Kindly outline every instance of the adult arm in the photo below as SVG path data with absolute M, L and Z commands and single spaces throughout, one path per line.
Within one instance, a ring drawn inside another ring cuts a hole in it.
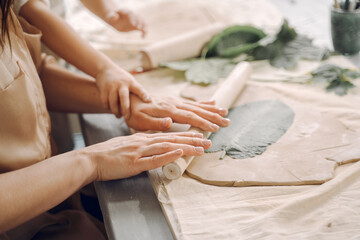
M 53 157 L 31 166 L 11 172 L 0 174 L 0 211 L 1 215 L 0 220 L 0 233 L 4 232 L 38 215 L 55 206 L 67 198 L 83 186 L 95 180 L 101 181 L 128 177 L 138 174 L 143 171 L 159 167 L 171 162 L 185 154 L 186 155 L 199 156 L 203 154 L 205 149 L 210 147 L 211 143 L 209 140 L 203 140 L 201 134 L 185 133 L 175 133 L 171 134 L 137 134 L 129 136 L 114 138 L 108 141 L 79 150 L 70 152 Z

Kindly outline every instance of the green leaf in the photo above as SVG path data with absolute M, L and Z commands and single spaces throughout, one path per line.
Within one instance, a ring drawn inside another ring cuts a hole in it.
M 285 20 L 278 33 L 275 38 L 268 37 L 263 39 L 259 42 L 259 46 L 254 49 L 250 54 L 254 60 L 260 60 L 269 59 L 271 65 L 275 67 L 280 68 L 291 69 L 296 67 L 299 60 L 303 59 L 314 60 L 319 61 L 329 56 L 329 52 L 327 49 L 314 46 L 311 39 L 307 37 L 302 35 L 298 35 L 293 28 L 289 27 L 288 22 Z
M 342 69 L 340 67 L 330 64 L 323 64 L 318 67 L 318 68 L 311 72 L 311 74 L 313 77 L 312 82 L 315 83 L 330 83 L 335 80 L 339 78 L 342 73 Z
M 315 70 L 311 72 L 312 77 L 313 75 L 312 83 L 326 83 L 327 85 L 326 90 L 330 92 L 334 92 L 336 94 L 341 96 L 347 94 L 349 89 L 354 87 L 354 84 L 351 83 L 350 80 L 360 77 L 360 72 L 355 71 L 347 69 L 344 69 L 338 66 L 330 64 L 324 64 L 320 66 Z
M 284 43 L 286 43 L 296 38 L 297 36 L 297 34 L 294 28 L 290 27 L 287 20 L 285 19 L 280 29 L 280 30 L 277 34 L 277 35 L 276 39 L 281 42 Z
M 360 78 L 360 72 L 358 71 L 351 70 L 349 69 L 345 69 L 343 74 L 344 74 L 345 77 L 351 79 L 355 79 Z
M 225 128 L 221 128 L 217 133 L 213 133 L 210 137 L 213 146 L 205 152 L 214 152 L 223 151 L 232 158 L 239 159 L 254 157 L 263 153 L 267 147 L 274 143 L 284 135 L 288 128 L 292 125 L 295 115 L 292 109 L 280 101 L 276 100 L 267 100 L 263 101 L 253 102 L 230 109 L 228 116 L 233 124 Z
M 193 83 L 198 84 L 206 85 L 215 83 L 221 78 L 226 78 L 233 69 L 235 65 L 231 60 L 218 58 L 213 58 L 209 59 L 202 59 L 195 61 L 191 62 L 191 67 L 186 71 L 185 76 L 187 80 Z
M 250 26 L 244 26 L 236 25 L 227 28 L 220 33 L 214 36 L 210 41 L 205 47 L 202 52 L 202 57 L 226 57 L 228 58 L 235 57 L 242 53 L 248 52 L 258 46 L 258 41 L 267 35 L 260 29 Z
M 186 60 L 178 61 L 163 63 L 160 64 L 160 67 L 165 67 L 170 68 L 174 70 L 181 71 L 185 71 L 189 69 L 194 61 L 198 61 L 198 59 L 188 59 Z
M 354 87 L 354 83 L 353 85 L 351 82 L 338 79 L 333 81 L 326 87 L 327 92 L 328 91 L 332 91 L 336 94 L 340 96 L 346 95 L 349 89 Z

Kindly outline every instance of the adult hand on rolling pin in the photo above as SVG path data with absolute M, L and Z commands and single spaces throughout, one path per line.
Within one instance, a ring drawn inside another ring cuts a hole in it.
M 144 21 L 138 16 L 131 11 L 127 10 L 114 10 L 116 11 L 109 12 L 105 18 L 106 22 L 117 30 L 121 32 L 127 32 L 137 30 L 141 31 L 142 35 L 142 37 L 145 37 L 146 33 L 146 29 Z
M 115 116 L 119 118 L 122 114 L 126 120 L 130 118 L 130 93 L 137 95 L 142 101 L 147 102 L 151 102 L 151 98 L 145 90 L 135 79 L 131 74 L 119 67 L 114 65 L 105 68 L 96 75 L 96 83 L 100 91 L 101 100 L 105 108 L 110 110 Z
M 222 109 L 214 106 L 214 102 L 205 102 L 201 103 L 189 101 L 184 101 L 177 98 L 169 97 L 152 97 L 152 100 L 149 104 L 142 101 L 135 95 L 131 95 L 130 99 L 131 117 L 126 122 L 128 126 L 136 130 L 141 131 L 151 130 L 162 131 L 168 130 L 171 126 L 173 122 L 192 125 L 206 131 L 215 132 L 221 127 L 225 127 L 230 124 L 230 120 L 225 118 L 227 111 L 226 109 Z
M 89 158 L 95 170 L 94 175 L 94 180 L 101 181 L 128 177 L 136 175 L 144 171 L 156 168 L 172 162 L 184 155 L 191 156 L 199 156 L 203 154 L 205 149 L 209 148 L 212 143 L 208 140 L 202 139 L 202 134 L 186 132 L 184 133 L 167 133 L 147 134 L 139 133 L 129 136 L 125 136 L 114 138 L 104 142 L 76 151 L 84 156 Z

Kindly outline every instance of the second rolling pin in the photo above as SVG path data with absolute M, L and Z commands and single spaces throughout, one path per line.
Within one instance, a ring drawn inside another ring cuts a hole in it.
M 252 71 L 249 62 L 240 62 L 234 69 L 214 94 L 211 99 L 215 101 L 217 106 L 223 108 L 229 109 L 234 102 L 237 98 L 244 87 L 246 82 L 250 77 Z M 180 158 L 173 162 L 162 167 L 164 176 L 169 179 L 172 180 L 178 179 L 185 171 L 193 159 L 195 157 L 188 156 Z M 194 132 L 199 132 L 204 134 L 204 137 L 209 138 L 210 133 L 201 130 L 193 127 L 188 130 Z

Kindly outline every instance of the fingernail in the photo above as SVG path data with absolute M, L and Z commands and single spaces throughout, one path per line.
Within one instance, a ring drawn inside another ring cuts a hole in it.
M 206 148 L 207 147 L 211 146 L 211 141 L 209 140 L 203 140 L 202 142 L 202 146 L 203 144 Z
M 151 102 L 151 97 L 149 96 L 145 96 L 144 99 L 145 101 L 150 102 Z
M 181 149 L 177 149 L 175 152 L 175 154 L 181 154 L 182 152 L 182 150 Z
M 203 153 L 204 151 L 205 150 L 201 147 L 195 147 L 195 151 L 199 153 Z
M 217 131 L 219 128 L 216 124 L 212 124 L 211 127 L 212 132 L 213 131 Z
M 220 108 L 219 111 L 222 113 L 227 114 L 228 112 L 228 110 L 224 108 Z
M 229 121 L 231 120 L 227 118 L 223 118 L 222 121 L 224 124 L 230 124 L 231 121 Z
M 171 124 L 171 119 L 169 118 L 167 118 L 161 121 L 163 122 L 161 123 L 162 127 L 166 128 L 170 128 Z
M 203 138 L 203 134 L 201 133 L 196 133 L 195 132 L 194 137 L 199 138 Z

